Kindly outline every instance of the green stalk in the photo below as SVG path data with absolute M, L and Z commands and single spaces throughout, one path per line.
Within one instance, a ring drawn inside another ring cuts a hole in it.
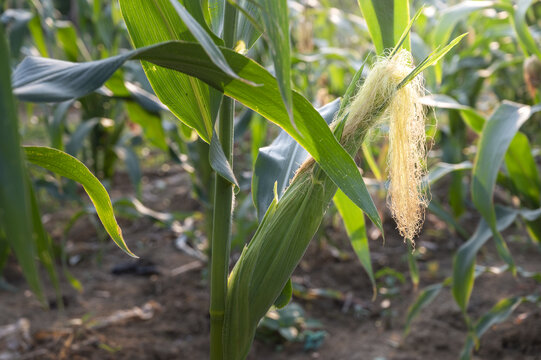
M 233 197 L 233 184 L 216 173 L 214 200 L 214 209 L 211 254 L 211 281 L 210 318 L 211 322 L 210 337 L 210 360 L 223 360 L 223 342 L 222 338 L 227 288 L 227 279 L 229 266 Z M 222 101 L 218 123 L 218 136 L 227 159 L 232 165 L 233 155 L 233 138 L 234 100 L 225 96 Z M 226 2 L 224 24 L 224 36 L 225 46 L 232 48 L 235 44 L 237 15 L 236 9 Z

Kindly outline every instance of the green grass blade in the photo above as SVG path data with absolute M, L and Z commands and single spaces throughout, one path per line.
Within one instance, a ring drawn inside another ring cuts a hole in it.
M 367 273 L 372 285 L 373 293 L 373 298 L 375 298 L 377 293 L 375 280 L 372 267 L 368 240 L 364 218 L 364 213 L 339 189 L 334 196 L 333 200 L 343 220 L 345 228 L 353 248 L 361 264 Z
M 385 49 L 393 49 L 400 39 L 409 22 L 409 0 L 358 0 L 359 5 L 366 22 L 378 55 L 383 55 Z M 403 47 L 408 50 L 410 49 L 409 34 L 403 41 Z
M 123 238 L 121 230 L 115 219 L 112 205 L 108 194 L 106 190 L 96 177 L 91 173 L 85 165 L 75 158 L 63 152 L 56 149 L 45 147 L 30 147 L 25 147 L 26 157 L 28 161 L 69 179 L 73 180 L 81 184 L 89 196 L 104 227 L 113 240 L 118 246 L 132 257 L 136 257 L 128 248 Z
M 480 249 L 492 235 L 490 227 L 485 220 L 481 220 L 475 232 L 470 239 L 459 248 L 454 257 L 453 262 L 452 291 L 454 299 L 463 312 L 466 312 L 470 297 L 474 284 L 474 276 L 475 260 L 477 253 Z M 517 215 L 517 211 L 506 208 L 496 208 L 497 230 L 502 231 L 513 223 Z
M 456 45 L 461 41 L 463 37 L 467 35 L 466 33 L 459 36 L 452 40 L 449 44 L 444 47 L 438 48 L 435 50 L 424 60 L 409 74 L 406 77 L 398 86 L 399 89 L 404 86 L 423 71 L 430 66 L 436 63 L 448 52 Z
M 16 108 L 10 83 L 4 79 L 10 79 L 10 70 L 9 53 L 2 26 L 0 26 L 0 79 L 0 106 L 0 124 L 2 131 L 0 131 L 0 185 L 0 223 L 7 240 L 17 259 L 25 278 L 33 292 L 43 301 L 43 295 L 35 259 L 35 246 L 32 237 L 32 220 L 29 195 L 26 186 L 26 170 L 21 153 Z
M 411 323 L 420 312 L 424 308 L 434 301 L 439 294 L 443 288 L 443 284 L 439 283 L 437 284 L 431 285 L 423 289 L 413 304 L 409 307 L 407 315 L 406 320 L 404 331 L 404 336 L 408 335 L 411 327 Z
M 483 334 L 493 326 L 500 323 L 504 322 L 525 299 L 524 297 L 514 297 L 512 298 L 507 298 L 499 301 L 490 311 L 485 314 L 476 322 L 473 335 L 469 335 L 460 356 L 460 359 L 470 359 L 472 350 L 473 350 L 476 340 L 480 338 Z

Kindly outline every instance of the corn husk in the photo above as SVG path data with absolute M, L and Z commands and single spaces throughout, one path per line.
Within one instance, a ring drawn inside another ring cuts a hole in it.
M 259 322 L 276 300 L 305 252 L 310 241 L 317 230 L 336 191 L 337 187 L 311 158 L 300 167 L 291 183 L 279 201 L 275 198 L 258 228 L 252 240 L 244 249 L 229 278 L 223 333 L 224 358 L 228 360 L 246 359 Z M 393 104 L 395 99 L 405 101 L 405 96 L 397 96 L 401 91 L 411 89 L 409 84 L 398 91 L 398 85 L 411 70 L 411 55 L 403 50 L 390 59 L 382 59 L 375 64 L 366 80 L 344 113 L 348 115 L 346 124 L 339 123 L 344 119 L 338 119 L 331 125 L 332 129 L 344 124 L 340 141 L 344 148 L 353 156 L 357 153 L 367 134 L 382 118 L 389 117 L 388 108 L 398 108 L 403 112 L 408 105 Z

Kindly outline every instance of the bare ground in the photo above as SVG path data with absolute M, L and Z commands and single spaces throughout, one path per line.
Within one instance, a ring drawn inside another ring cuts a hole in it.
M 53 307 L 46 311 L 27 289 L 17 265 L 11 260 L 4 274 L 8 282 L 17 287 L 16 291 L 0 290 L 0 327 L 27 319 L 28 331 L 21 330 L 10 337 L 0 338 L 0 355 L 19 354 L 13 358 L 29 359 L 207 359 L 209 346 L 208 289 L 206 265 L 201 261 L 178 250 L 174 245 L 175 232 L 146 218 L 120 221 L 124 235 L 133 251 L 149 262 L 157 265 L 151 269 L 159 273 L 150 276 L 114 275 L 110 270 L 131 260 L 110 242 L 98 246 L 96 230 L 88 218 L 83 218 L 69 233 L 70 255 L 79 257 L 79 262 L 68 269 L 82 284 L 84 289 L 79 293 L 63 281 L 65 307 L 63 311 L 56 307 L 54 292 L 50 286 L 45 289 Z M 398 293 L 392 297 L 381 295 L 373 302 L 371 284 L 352 251 L 345 234 L 338 225 L 328 220 L 323 228 L 325 236 L 313 241 L 294 275 L 294 281 L 308 289 L 330 289 L 338 291 L 339 297 L 315 296 L 308 300 L 303 296 L 293 298 L 306 310 L 306 317 L 321 321 L 326 334 L 325 340 L 318 349 L 305 352 L 302 343 L 272 343 L 256 339 L 249 359 L 395 359 L 457 359 L 466 338 L 466 326 L 449 290 L 445 290 L 415 319 L 409 337 L 403 338 L 403 328 L 407 310 L 419 293 L 410 284 L 406 256 L 407 248 L 393 231 L 393 226 L 387 221 L 385 245 L 379 239 L 370 242 L 375 271 L 388 266 L 406 275 L 406 282 L 394 285 Z M 541 307 L 525 302 L 504 322 L 491 328 L 481 340 L 479 349 L 473 356 L 477 359 L 541 359 Z M 450 276 L 453 253 L 462 241 L 450 232 L 435 218 L 428 216 L 424 231 L 417 242 L 427 250 L 419 262 L 421 273 L 421 288 Z M 189 211 L 200 208 L 198 203 L 190 198 L 189 180 L 175 167 L 147 175 L 148 181 L 143 197 L 147 206 L 162 211 Z M 541 285 L 534 280 L 505 274 L 486 274 L 477 279 L 468 313 L 475 319 L 491 308 L 498 300 L 509 296 L 539 294 Z M 540 252 L 523 240 L 509 242 L 515 261 L 527 271 L 541 272 Z M 57 241 L 72 211 L 64 209 L 55 213 L 46 227 Z M 490 244 L 479 256 L 479 264 L 502 265 Z M 131 192 L 125 176 L 117 179 L 113 197 Z M 517 239 L 517 231 L 507 239 Z M 156 182 L 161 182 L 167 186 L 156 186 Z

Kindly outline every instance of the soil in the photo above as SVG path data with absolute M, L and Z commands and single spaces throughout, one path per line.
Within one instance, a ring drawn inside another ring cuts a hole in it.
M 83 289 L 79 293 L 63 279 L 64 309 L 59 309 L 51 285 L 45 287 L 51 308 L 47 311 L 27 288 L 18 267 L 12 258 L 4 272 L 5 280 L 17 290 L 0 290 L 0 333 L 3 325 L 16 324 L 22 319 L 28 319 L 29 331 L 0 340 L 0 358 L 41 359 L 208 359 L 209 305 L 207 268 L 196 245 L 205 243 L 200 233 L 191 231 L 192 256 L 174 246 L 179 233 L 148 218 L 121 219 L 120 223 L 128 246 L 145 261 L 130 269 L 134 263 L 111 242 L 98 242 L 99 236 L 90 216 L 79 219 L 67 235 L 69 257 L 75 263 L 69 267 L 70 273 L 81 282 Z M 403 331 L 407 310 L 425 286 L 443 281 L 451 273 L 452 255 L 463 241 L 435 217 L 428 215 L 424 229 L 416 244 L 423 253 L 419 260 L 421 285 L 415 290 L 408 275 L 407 248 L 387 219 L 385 244 L 379 239 L 370 241 L 374 270 L 391 268 L 405 275 L 405 280 L 382 284 L 383 278 L 378 280 L 384 289 L 372 302 L 372 286 L 354 254 L 340 222 L 328 217 L 294 274 L 293 282 L 311 291 L 296 292 L 293 301 L 301 305 L 307 318 L 319 321 L 326 335 L 320 347 L 305 352 L 303 342 L 269 341 L 276 337 L 257 337 L 248 359 L 395 359 L 457 359 L 467 336 L 465 322 L 447 287 L 414 321 L 409 336 L 404 338 Z M 474 353 L 474 359 L 541 359 L 541 307 L 525 302 L 506 321 L 493 327 L 481 338 L 479 350 Z M 202 210 L 198 202 L 192 199 L 189 178 L 175 165 L 146 174 L 143 195 L 145 205 L 159 211 L 174 211 L 184 214 Z M 469 308 L 469 315 L 476 320 L 499 300 L 509 296 L 539 294 L 541 286 L 537 281 L 506 273 L 484 274 L 477 279 Z M 527 242 L 523 233 L 516 229 L 506 235 L 516 263 L 529 272 L 541 272 L 539 251 Z M 56 242 L 60 241 L 65 224 L 76 209 L 67 205 L 56 212 L 43 214 L 47 228 Z M 112 198 L 133 194 L 126 174 L 115 177 Z M 502 265 L 491 244 L 481 251 L 477 263 L 484 265 Z M 466 225 L 471 232 L 478 219 L 466 219 Z M 369 234 L 375 237 L 375 231 L 369 227 Z

